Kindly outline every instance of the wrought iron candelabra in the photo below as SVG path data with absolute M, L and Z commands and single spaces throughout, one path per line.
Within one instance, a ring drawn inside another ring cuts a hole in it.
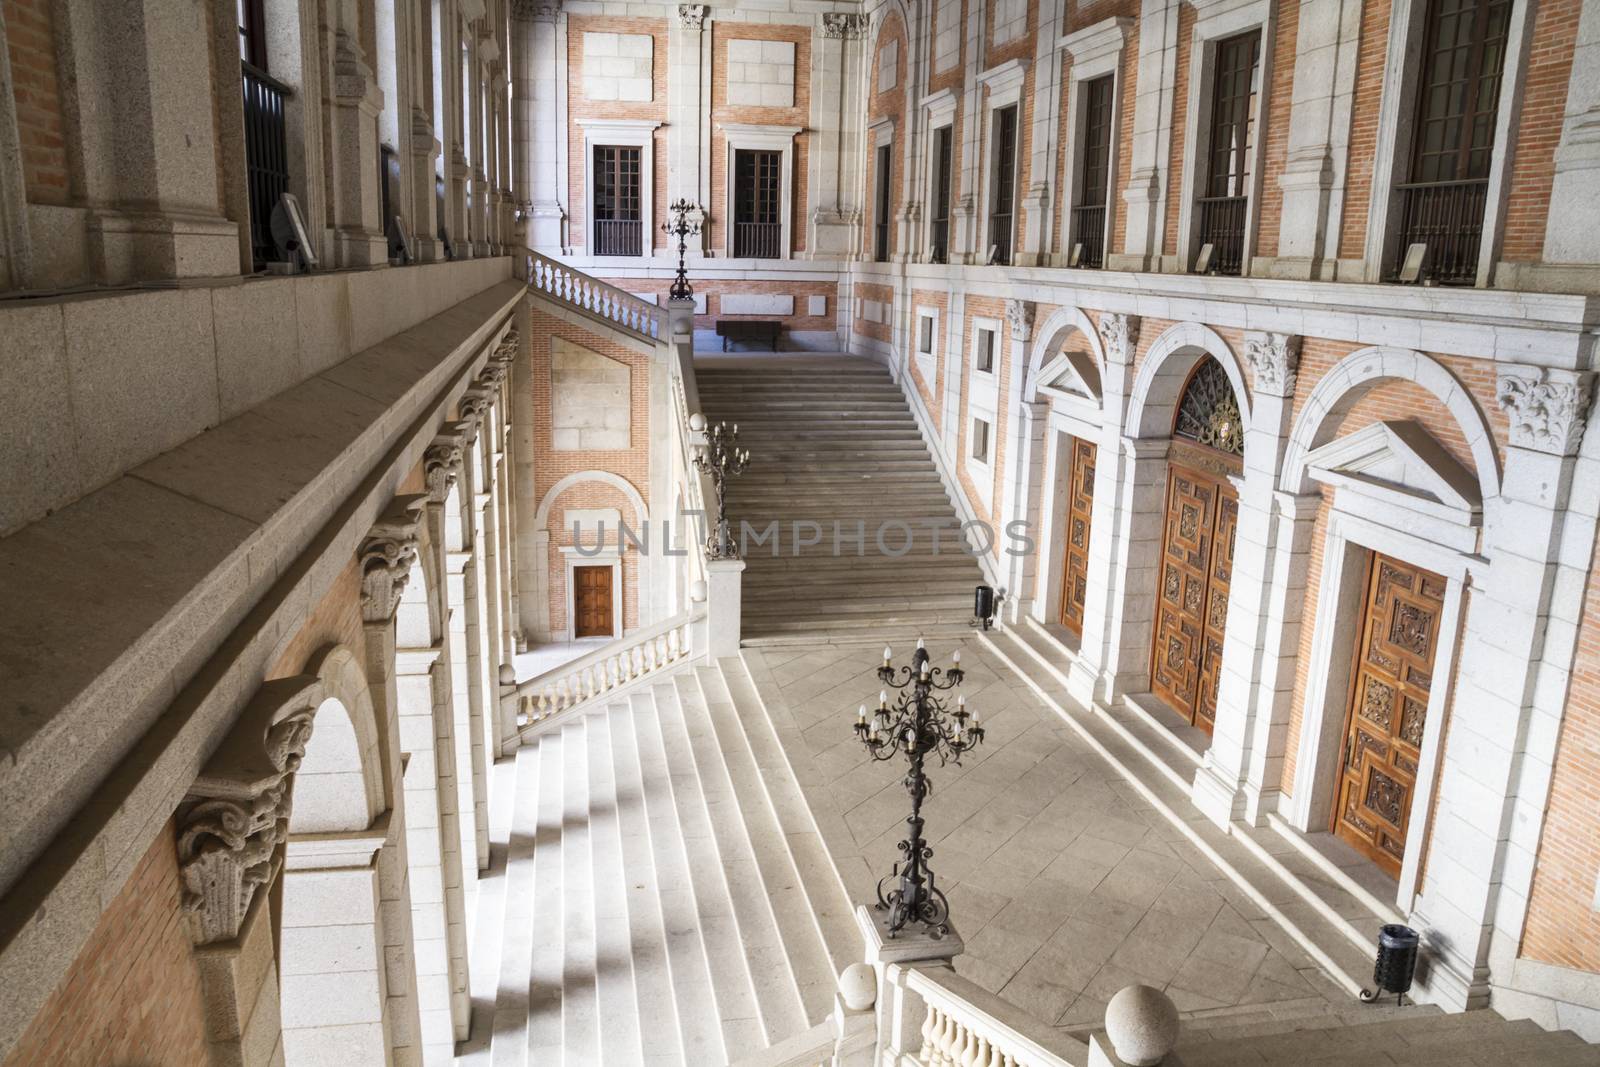
M 733 540 L 727 515 L 725 491 L 728 477 L 742 475 L 750 459 L 749 449 L 740 450 L 737 445 L 738 423 L 729 424 L 723 421 L 708 429 L 706 447 L 693 457 L 696 468 L 712 478 L 717 510 L 716 527 L 708 538 L 709 556 L 715 559 L 737 558 L 738 552 Z
M 692 299 L 693 289 L 687 277 L 686 264 L 687 241 L 689 237 L 698 235 L 701 229 L 700 224 L 693 216 L 699 212 L 698 206 L 681 197 L 667 208 L 669 219 L 661 225 L 664 233 L 677 239 L 678 265 L 676 276 L 669 290 L 669 297 L 674 300 Z
M 898 844 L 902 856 L 891 873 L 878 882 L 877 909 L 888 912 L 888 936 L 893 937 L 910 922 L 919 922 L 935 939 L 948 932 L 949 907 L 929 865 L 932 851 L 923 838 L 922 803 L 932 792 L 924 767 L 928 757 L 937 757 L 941 766 L 949 762 L 959 763 L 962 755 L 984 741 L 984 732 L 978 713 L 967 709 L 965 697 L 958 694 L 953 710 L 936 693 L 959 688 L 964 678 L 958 650 L 948 670 L 932 667 L 923 641 L 919 639 L 910 667 L 895 668 L 889 646 L 877 674 L 884 685 L 876 712 L 869 718 L 865 704 L 860 707 L 854 730 L 875 761 L 884 761 L 903 753 L 910 763 L 904 782 L 911 799 L 907 838 Z M 898 690 L 891 706 L 889 689 Z

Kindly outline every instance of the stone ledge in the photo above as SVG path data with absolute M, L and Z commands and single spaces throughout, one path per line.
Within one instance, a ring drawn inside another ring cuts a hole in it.
M 0 712 L 0 887 L 0 1056 L 43 1002 L 274 658 L 344 567 L 402 478 L 421 459 L 449 405 L 467 385 L 485 347 L 526 292 L 518 282 L 503 282 L 233 418 L 0 543 L 0 565 L 9 593 L 0 633 L 8 699 Z

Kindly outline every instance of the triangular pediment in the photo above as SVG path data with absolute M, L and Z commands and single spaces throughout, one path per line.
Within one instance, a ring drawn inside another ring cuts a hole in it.
M 1087 354 L 1067 351 L 1057 355 L 1040 369 L 1037 388 L 1039 392 L 1049 395 L 1065 397 L 1086 398 L 1097 403 L 1102 399 L 1099 376 L 1092 357 Z
M 1483 503 L 1476 477 L 1452 455 L 1420 424 L 1412 420 L 1378 421 L 1309 452 L 1306 462 L 1313 479 L 1329 484 L 1350 484 L 1372 491 L 1399 494 L 1415 502 L 1425 502 L 1477 516 Z

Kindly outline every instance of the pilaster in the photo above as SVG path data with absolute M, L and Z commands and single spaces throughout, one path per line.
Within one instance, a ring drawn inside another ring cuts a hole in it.
M 387 244 L 379 214 L 377 119 L 384 106 L 383 94 L 361 48 L 355 24 L 344 24 L 335 32 L 333 55 L 333 155 L 329 162 L 334 234 L 338 264 L 345 266 L 367 266 L 387 263 Z
M 1584 0 L 1579 18 L 1560 141 L 1555 154 L 1555 172 L 1548 202 L 1562 209 L 1549 212 L 1543 258 L 1551 264 L 1600 264 L 1600 0 Z
M 1129 177 L 1122 194 L 1127 207 L 1123 250 L 1108 254 L 1107 266 L 1112 269 L 1143 271 L 1151 269 L 1159 260 L 1163 242 L 1168 164 L 1174 119 L 1179 0 L 1142 0 L 1138 41 L 1139 51 Z

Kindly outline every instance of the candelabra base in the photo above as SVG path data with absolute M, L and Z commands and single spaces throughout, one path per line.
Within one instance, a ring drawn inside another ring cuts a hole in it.
M 865 962 L 871 965 L 931 961 L 947 961 L 964 952 L 964 942 L 954 927 L 947 924 L 947 933 L 935 938 L 919 928 L 907 928 L 893 934 L 889 931 L 887 913 L 869 905 L 858 905 L 855 915 L 866 945 Z

